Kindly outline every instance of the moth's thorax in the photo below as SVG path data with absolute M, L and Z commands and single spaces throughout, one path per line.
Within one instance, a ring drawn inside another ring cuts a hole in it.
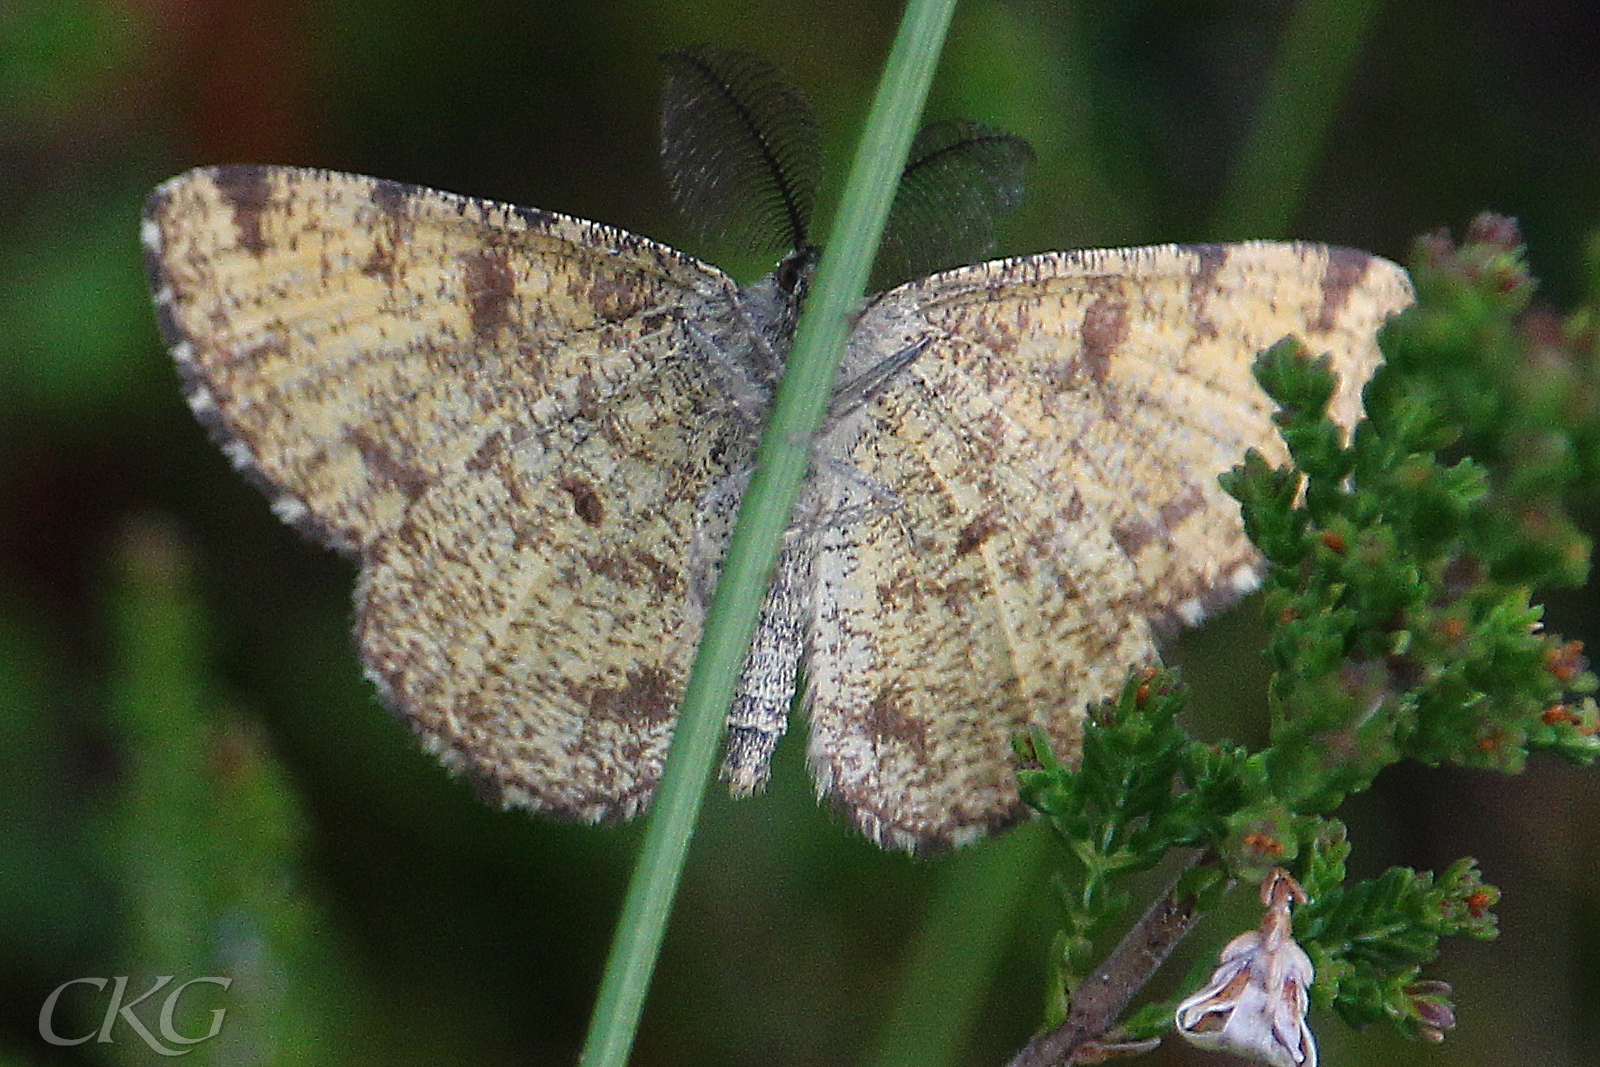
M 756 348 L 765 347 L 765 353 L 755 353 L 757 359 L 770 359 L 776 372 L 780 376 L 792 346 L 796 327 L 815 272 L 819 249 L 806 248 L 790 252 L 773 271 L 739 290 L 739 299 L 746 319 L 757 341 Z M 776 387 L 775 377 L 769 385 Z

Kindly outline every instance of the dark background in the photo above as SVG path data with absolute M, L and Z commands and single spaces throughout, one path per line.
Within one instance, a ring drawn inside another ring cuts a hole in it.
M 194 164 L 252 160 L 334 167 L 552 209 L 641 231 L 752 277 L 766 265 L 703 246 L 673 214 L 655 164 L 660 51 L 696 41 L 759 51 L 779 63 L 817 106 L 836 183 L 886 52 L 900 6 L 875 0 L 534 3 L 509 0 L 13 0 L 0 6 L 0 1064 L 161 1062 L 123 1025 L 109 1042 L 52 1049 L 37 1036 L 38 1008 L 53 987 L 81 975 L 133 975 L 131 998 L 156 975 L 236 974 L 236 986 L 203 1006 L 229 1009 L 222 1035 L 185 1063 L 562 1064 L 575 1060 L 638 831 L 564 826 L 486 809 L 412 746 L 361 681 L 347 634 L 352 569 L 281 528 L 189 417 L 156 336 L 139 258 L 137 211 L 152 185 Z M 1275 235 L 1334 241 L 1405 259 L 1412 238 L 1490 208 L 1521 218 L 1544 302 L 1564 310 L 1583 293 L 1582 248 L 1600 216 L 1600 8 L 1578 0 L 1269 3 L 1265 0 L 968 0 L 956 21 L 929 115 L 984 119 L 1030 138 L 1040 159 L 1002 252 Z M 634 1061 L 639 1064 L 883 1064 L 944 1024 L 958 1032 L 949 1063 L 1002 1064 L 1037 1024 L 1051 915 L 1038 828 L 938 861 L 879 854 L 811 802 L 795 731 L 766 798 L 709 801 Z M 1456 983 L 1462 1026 L 1439 1051 L 1315 1016 L 1325 1063 L 1600 1063 L 1600 773 L 1539 760 L 1521 778 L 1398 766 L 1349 808 L 1358 874 L 1476 855 L 1506 894 L 1497 944 L 1450 944 L 1435 974 Z M 1252 603 L 1186 641 L 1177 657 L 1202 694 L 1194 729 L 1259 742 L 1263 699 Z M 1303 183 L 1238 164 L 1277 68 L 1288 85 L 1317 85 L 1341 27 L 1363 25 L 1356 52 L 1288 116 L 1285 137 L 1309 135 Z M 931 937 L 923 974 L 964 976 L 949 1000 L 903 993 L 919 931 L 940 900 L 958 920 Z M 1553 601 L 1551 626 L 1593 642 L 1594 596 L 1584 589 Z M 80 985 L 56 1015 L 63 1035 L 91 1033 L 106 1002 Z M 1197 960 L 1252 921 L 1247 908 L 1203 926 L 1188 952 Z M 1329 28 L 1295 64 L 1280 54 L 1292 20 L 1321 15 Z M 1159 1062 L 1222 1062 L 1180 1048 Z

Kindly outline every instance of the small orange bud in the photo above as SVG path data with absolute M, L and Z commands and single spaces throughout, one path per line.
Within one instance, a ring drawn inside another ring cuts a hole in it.
M 1252 832 L 1244 836 L 1242 843 L 1245 847 L 1261 855 L 1282 856 L 1286 850 L 1282 842 L 1271 836 L 1260 832 Z
M 1563 724 L 1576 727 L 1582 725 L 1582 719 L 1568 704 L 1556 703 L 1546 709 L 1541 716 L 1541 721 L 1547 725 L 1554 725 Z
M 1547 651 L 1545 657 L 1546 668 L 1556 679 L 1564 684 L 1570 683 L 1585 667 L 1582 652 L 1582 641 L 1571 641 Z

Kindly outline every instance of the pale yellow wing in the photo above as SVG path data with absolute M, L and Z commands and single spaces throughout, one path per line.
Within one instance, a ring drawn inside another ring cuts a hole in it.
M 1291 334 L 1332 357 L 1343 384 L 1333 410 L 1346 426 L 1359 414 L 1359 389 L 1380 358 L 1373 337 L 1384 318 L 1412 301 L 1410 282 L 1397 266 L 1366 254 L 1314 245 L 1259 243 L 1056 253 L 950 271 L 894 289 L 874 302 L 858 321 L 846 373 L 858 373 L 907 346 L 924 346 L 907 370 L 874 402 L 836 427 L 821 446 L 835 460 L 820 495 L 841 519 L 823 530 L 808 680 L 813 768 L 819 784 L 878 842 L 913 849 L 961 842 L 1019 817 L 1010 738 L 1029 725 L 1045 727 L 1063 759 L 1076 758 L 1085 703 L 1111 695 L 1131 665 L 1155 656 L 1154 629 L 1196 619 L 1254 588 L 1257 559 L 1244 537 L 1237 507 L 1216 481 L 1253 446 L 1275 461 L 1284 455 L 1250 366 L 1260 350 Z
M 279 516 L 361 559 L 357 632 L 365 667 L 389 702 L 449 764 L 469 771 L 503 800 L 582 819 L 632 815 L 649 799 L 700 623 L 690 605 L 688 568 L 698 500 L 725 475 L 746 440 L 701 352 L 733 308 L 734 285 L 714 268 L 635 235 L 571 218 L 361 177 L 280 167 L 226 167 L 193 171 L 160 187 L 150 200 L 143 226 L 159 317 L 196 415 L 212 429 L 235 464 L 262 484 Z

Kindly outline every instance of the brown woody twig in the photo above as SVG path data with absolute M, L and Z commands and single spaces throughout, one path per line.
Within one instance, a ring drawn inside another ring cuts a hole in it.
M 1176 881 L 1156 900 L 1103 962 L 1075 991 L 1067 1019 L 1055 1029 L 1035 1037 L 1017 1055 L 1007 1067 L 1069 1067 L 1082 1052 L 1086 1052 L 1113 1026 L 1132 999 L 1162 965 L 1179 942 L 1191 931 L 1199 918 L 1193 897 L 1178 898 Z M 1216 854 L 1207 852 L 1188 862 L 1179 877 L 1194 865 L 1216 863 Z

